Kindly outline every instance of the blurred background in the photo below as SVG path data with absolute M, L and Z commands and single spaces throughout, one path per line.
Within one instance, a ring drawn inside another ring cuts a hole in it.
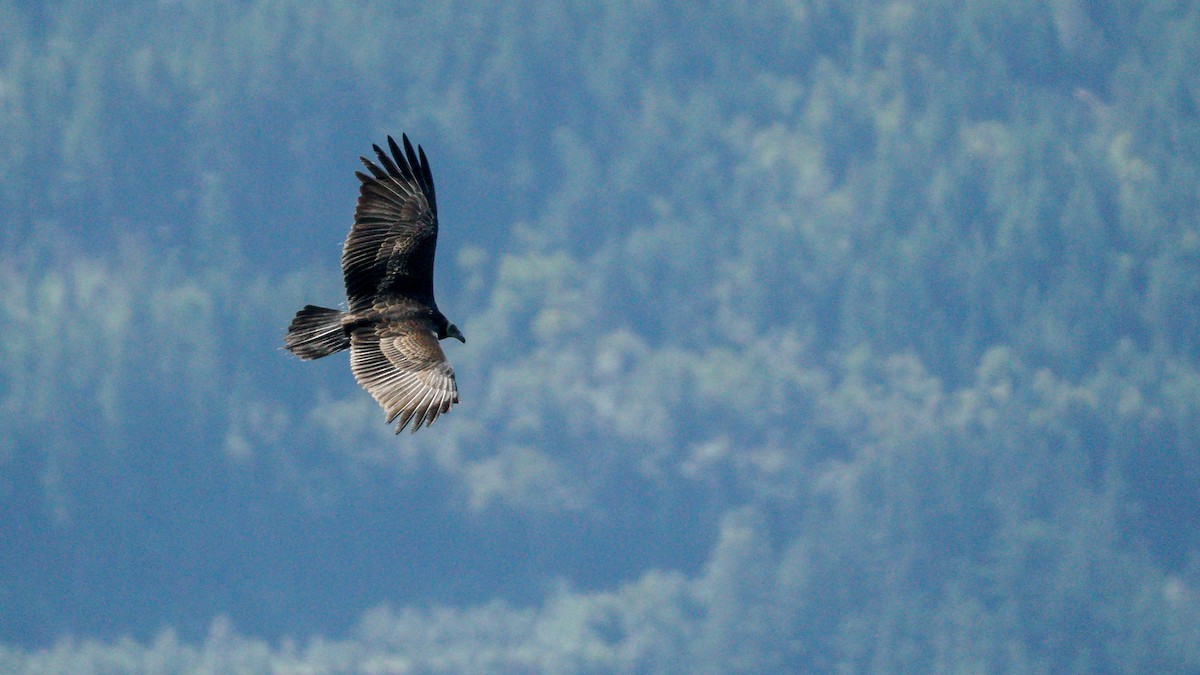
M 1196 672 L 1200 664 L 1200 4 L 1183 0 L 911 0 L 302 2 L 284 0 L 0 3 L 0 669 L 9 672 L 797 672 Z M 299 306 L 343 301 L 339 256 L 357 195 L 358 156 L 402 131 L 426 148 L 437 184 L 442 225 L 436 283 L 439 305 L 469 340 L 447 344 L 463 402 L 431 429 L 395 437 L 375 402 L 354 383 L 344 355 L 304 364 L 280 348 L 285 328 Z

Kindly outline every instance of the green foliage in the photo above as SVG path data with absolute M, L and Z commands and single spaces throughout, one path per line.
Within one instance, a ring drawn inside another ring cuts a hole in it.
M 284 1 L 134 4 L 120 11 L 67 2 L 36 10 L 0 2 L 0 531 L 0 604 L 8 610 L 0 666 L 5 672 L 668 672 L 1184 672 L 1200 669 L 1200 348 L 1200 92 L 1194 80 L 1200 13 L 1190 2 L 783 1 L 752 3 L 621 2 L 309 5 Z M 438 299 L 469 340 L 448 346 L 464 402 L 428 432 L 396 439 L 338 360 L 300 366 L 277 349 L 291 312 L 305 302 L 337 302 L 337 249 L 352 208 L 352 155 L 403 129 L 425 144 L 435 164 L 443 222 Z

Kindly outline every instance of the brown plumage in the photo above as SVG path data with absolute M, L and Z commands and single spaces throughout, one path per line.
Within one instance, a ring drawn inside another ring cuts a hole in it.
M 361 183 L 354 223 L 344 245 L 342 261 L 348 308 L 344 311 L 308 305 L 294 316 L 285 340 L 286 348 L 304 360 L 316 359 L 349 348 L 351 369 L 356 380 L 385 410 L 389 424 L 398 418 L 396 434 L 412 423 L 412 431 L 428 425 L 459 401 L 454 372 L 438 343 L 449 336 L 466 342 L 461 332 L 438 310 L 433 293 L 433 272 L 438 225 L 436 199 L 432 177 L 423 149 L 414 150 L 405 134 L 402 138 L 404 153 L 389 135 L 390 156 L 378 146 L 373 146 L 379 164 L 361 157 L 370 174 L 355 172 Z

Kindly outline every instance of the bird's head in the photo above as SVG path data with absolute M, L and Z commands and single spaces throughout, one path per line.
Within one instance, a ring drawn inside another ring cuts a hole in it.
M 465 345 L 465 337 L 455 324 L 448 324 L 444 335 L 440 336 L 440 339 L 451 338 L 455 338 L 464 343 Z

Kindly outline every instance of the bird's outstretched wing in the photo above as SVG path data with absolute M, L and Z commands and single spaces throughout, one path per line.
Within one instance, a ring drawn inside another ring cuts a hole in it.
M 369 308 L 379 296 L 408 297 L 433 306 L 433 272 L 438 226 L 435 190 L 427 158 L 419 146 L 415 152 L 407 136 L 402 135 L 403 154 L 392 137 L 388 136 L 389 155 L 377 145 L 373 146 L 379 163 L 360 158 L 371 175 L 355 172 L 361 183 L 354 224 L 344 244 L 342 264 L 350 311 Z
M 351 368 L 357 382 L 369 392 L 385 410 L 388 423 L 399 418 L 395 433 L 401 432 L 411 421 L 413 431 L 430 424 L 459 400 L 453 371 L 429 326 L 420 321 L 383 322 L 356 330 L 351 335 Z

